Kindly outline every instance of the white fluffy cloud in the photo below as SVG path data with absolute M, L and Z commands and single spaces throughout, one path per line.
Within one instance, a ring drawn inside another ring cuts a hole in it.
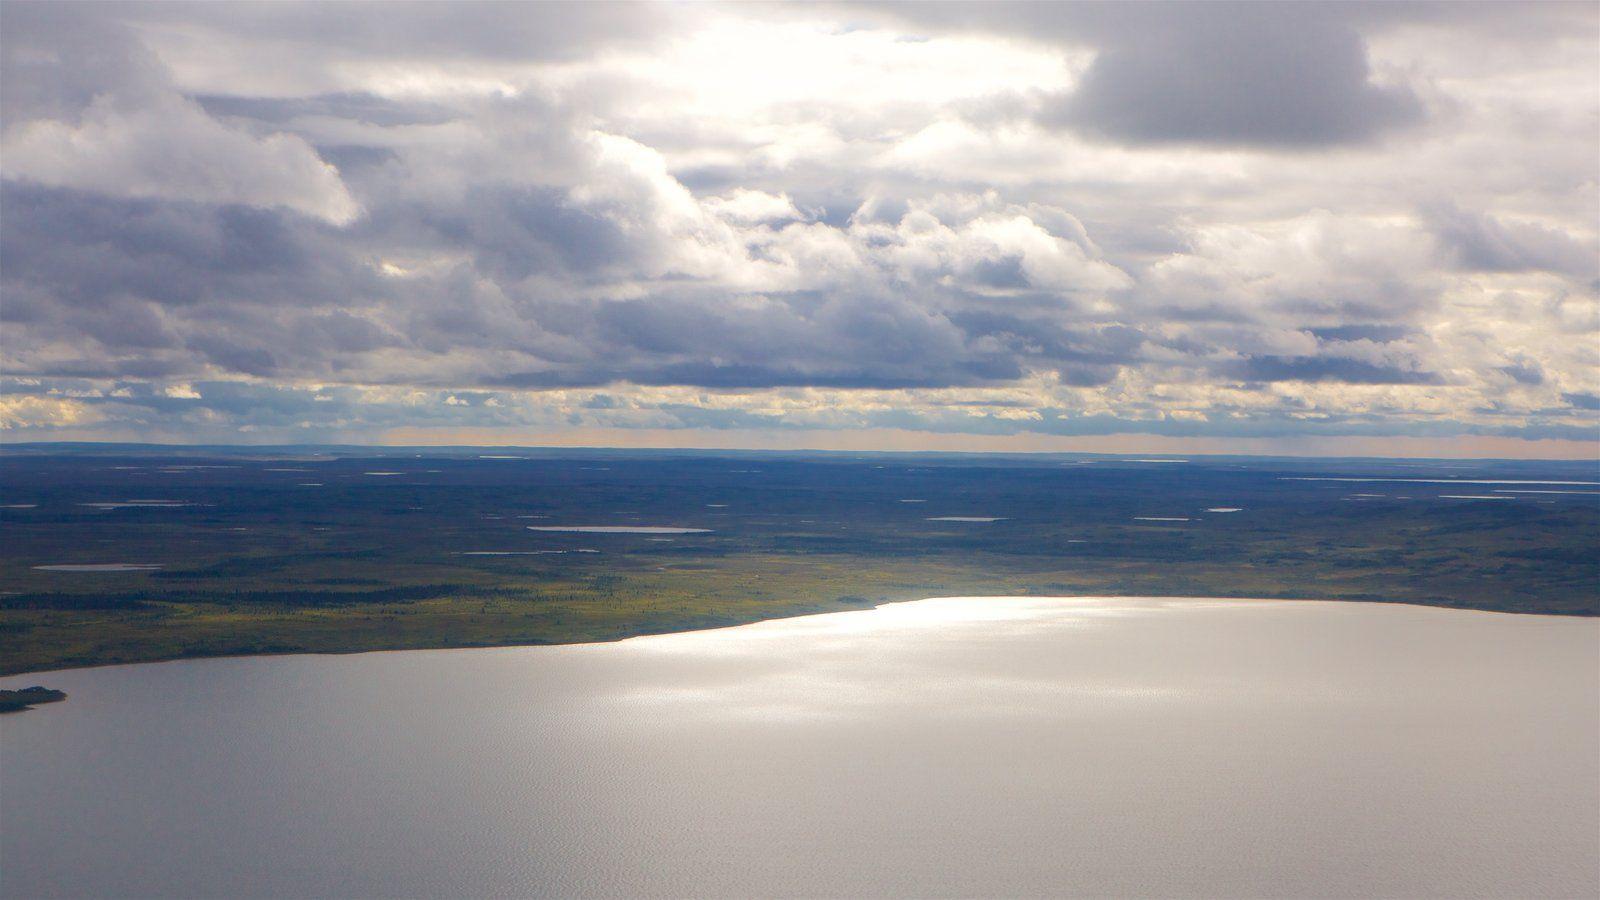
M 172 95 L 149 107 L 127 110 L 103 97 L 96 99 L 76 124 L 47 118 L 8 128 L 0 144 L 4 175 L 50 186 L 98 192 L 118 196 L 286 208 L 342 226 L 359 215 L 359 205 L 345 188 L 335 167 L 323 161 L 302 137 L 278 132 L 258 137 L 215 121 L 193 102 Z

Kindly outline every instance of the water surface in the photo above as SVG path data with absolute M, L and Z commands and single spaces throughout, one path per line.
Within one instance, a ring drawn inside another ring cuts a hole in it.
M 687 527 L 665 526 L 612 526 L 590 525 L 567 525 L 565 526 L 526 526 L 528 530 L 544 532 L 569 532 L 611 534 L 693 534 L 712 533 L 711 529 Z
M 150 563 L 118 563 L 70 564 L 50 564 L 33 566 L 33 570 L 67 573 L 112 573 L 150 571 L 162 568 L 162 564 Z
M 930 601 L 600 645 L 225 659 L 104 668 L 0 679 L 6 688 L 41 683 L 69 691 L 68 701 L 0 719 L 0 864 L 6 896 L 794 895 L 1593 896 L 1600 891 L 1600 625 L 1591 620 L 1367 604 L 1255 601 L 969 598 Z

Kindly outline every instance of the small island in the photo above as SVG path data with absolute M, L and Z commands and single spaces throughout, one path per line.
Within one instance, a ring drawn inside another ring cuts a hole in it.
M 65 692 L 38 686 L 32 686 L 18 690 L 0 690 L 0 713 L 20 712 L 38 704 L 62 701 L 67 697 Z

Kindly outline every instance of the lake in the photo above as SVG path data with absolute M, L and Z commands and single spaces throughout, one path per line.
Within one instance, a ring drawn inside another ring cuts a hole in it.
M 525 526 L 528 530 L 542 532 L 567 532 L 609 534 L 673 534 L 678 535 L 711 533 L 712 529 L 670 526 L 611 526 L 584 525 L 580 526 Z
M 953 598 L 595 645 L 216 659 L 68 671 L 0 679 L 7 689 L 38 683 L 68 691 L 66 702 L 0 718 L 0 871 L 6 896 L 793 895 L 1596 896 L 1600 879 L 1600 622 L 1380 604 L 1175 599 Z

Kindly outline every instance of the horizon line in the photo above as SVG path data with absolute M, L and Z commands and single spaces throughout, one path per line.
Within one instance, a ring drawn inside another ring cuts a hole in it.
M 1138 450 L 1118 451 L 1054 449 L 916 449 L 880 448 L 661 446 L 589 444 L 480 444 L 476 443 L 422 444 L 355 442 L 256 443 L 226 443 L 94 440 L 46 441 L 0 441 L 0 456 L 25 448 L 126 448 L 227 450 L 232 452 L 267 451 L 278 449 L 330 449 L 416 451 L 524 450 L 544 453 L 593 452 L 656 454 L 711 454 L 813 455 L 846 456 L 866 454 L 888 456 L 1095 457 L 1134 462 L 1148 456 L 1151 463 L 1182 463 L 1195 456 L 1210 459 L 1236 458 L 1338 460 L 1434 460 L 1458 462 L 1566 463 L 1600 463 L 1600 447 L 1595 457 L 1427 456 L 1404 456 L 1354 453 L 1342 454 L 1195 450 L 1191 451 Z

